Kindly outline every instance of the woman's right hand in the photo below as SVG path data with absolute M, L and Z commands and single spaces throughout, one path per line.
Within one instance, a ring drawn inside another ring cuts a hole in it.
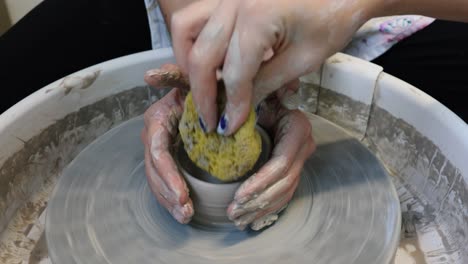
M 374 14 L 377 6 L 385 0 L 237 0 L 200 0 L 180 10 L 173 15 L 171 27 L 174 51 L 178 64 L 189 77 L 193 99 L 199 115 L 209 133 L 217 129 L 220 134 L 231 135 L 245 122 L 252 107 L 281 87 L 306 73 L 316 70 L 325 59 L 344 47 L 358 28 Z M 225 112 L 222 116 L 217 116 L 216 105 L 217 81 L 217 70 L 221 69 L 227 92 L 227 102 Z

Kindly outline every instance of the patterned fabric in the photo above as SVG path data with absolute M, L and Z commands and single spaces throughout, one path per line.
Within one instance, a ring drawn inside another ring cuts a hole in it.
M 171 43 L 170 36 L 167 29 L 165 22 L 158 4 L 157 0 L 145 0 L 146 7 L 149 21 L 151 34 L 152 44 L 153 49 L 157 49 L 162 48 L 171 47 Z
M 431 24 L 435 19 L 427 17 L 414 15 L 409 15 L 407 16 L 400 16 L 382 17 L 371 19 L 358 30 L 349 44 L 342 52 L 369 61 L 371 61 L 384 53 L 397 43 L 413 34 Z
M 407 15 L 405 16 L 398 16 L 382 17 L 371 19 L 366 23 L 357 31 L 352 40 L 342 52 L 369 61 L 374 59 L 381 55 L 391 48 L 395 44 L 409 36 L 431 24 L 435 19 L 416 15 Z M 150 25 L 153 49 L 171 47 L 171 42 L 169 34 L 159 6 L 157 0 L 145 0 Z

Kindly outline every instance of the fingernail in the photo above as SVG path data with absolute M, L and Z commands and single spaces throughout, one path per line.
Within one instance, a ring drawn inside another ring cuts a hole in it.
M 181 210 L 182 214 L 186 217 L 191 217 L 192 213 L 193 215 L 193 210 L 192 206 L 188 203 L 187 203 L 183 206 L 182 206 Z
M 185 218 L 181 212 L 180 213 L 179 207 L 174 207 L 176 208 L 172 208 L 171 213 L 173 216 L 179 223 L 184 224 L 185 220 Z
M 206 127 L 204 123 L 204 122 L 201 117 L 198 118 L 200 126 L 200 128 L 204 131 L 202 132 L 206 133 Z
M 255 121 L 257 124 L 260 114 L 261 105 L 259 104 L 258 104 L 255 109 L 256 116 L 255 117 Z
M 217 132 L 218 134 L 223 135 L 226 133 L 228 125 L 228 119 L 226 115 L 224 114 L 223 114 L 220 119 L 219 124 L 218 122 Z
M 255 111 L 258 117 L 260 110 L 260 104 L 258 104 L 255 109 Z
M 179 223 L 183 224 L 187 224 L 191 219 L 191 215 L 193 211 L 191 211 L 191 206 L 188 204 L 183 205 L 185 206 L 176 206 L 173 208 L 172 208 L 171 212 L 173 216 Z

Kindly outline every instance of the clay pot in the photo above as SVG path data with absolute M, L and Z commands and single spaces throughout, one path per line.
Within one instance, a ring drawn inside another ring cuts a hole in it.
M 180 170 L 185 178 L 190 190 L 190 195 L 193 201 L 194 205 L 195 214 L 193 218 L 193 222 L 206 226 L 222 226 L 231 224 L 227 216 L 226 209 L 233 200 L 235 193 L 243 181 L 260 169 L 268 160 L 270 156 L 272 147 L 271 139 L 264 129 L 257 125 L 257 129 L 262 139 L 262 150 L 258 160 L 253 169 L 248 172 L 237 180 L 233 182 L 223 182 L 214 177 L 204 170 L 196 166 L 189 158 L 183 146 L 183 142 L 179 139 L 176 145 L 175 158 Z

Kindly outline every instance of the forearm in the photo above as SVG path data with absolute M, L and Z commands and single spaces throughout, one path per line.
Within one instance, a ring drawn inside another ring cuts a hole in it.
M 158 0 L 161 10 L 162 13 L 169 31 L 170 33 L 171 28 L 170 28 L 172 16 L 175 12 L 196 1 L 198 0 Z
M 408 14 L 417 14 L 432 17 L 439 19 L 456 21 L 463 22 L 468 22 L 468 0 L 449 0 L 445 1 L 435 0 L 380 0 L 384 2 L 383 6 L 385 6 L 380 12 L 380 16 Z

